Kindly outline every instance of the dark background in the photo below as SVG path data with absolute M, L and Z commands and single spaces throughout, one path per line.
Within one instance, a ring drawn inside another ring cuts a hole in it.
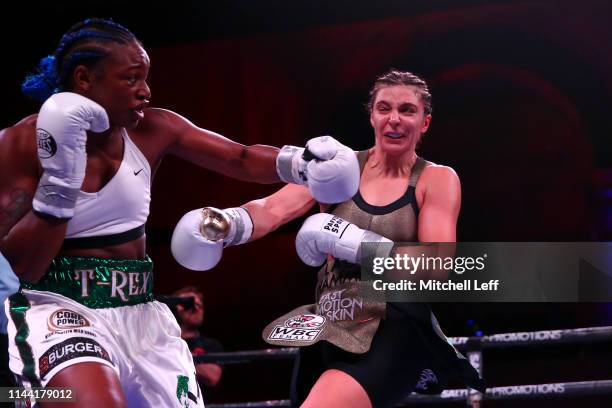
M 605 1 L 266 1 L 215 1 L 150 3 L 107 2 L 16 3 L 14 11 L 3 13 L 1 80 L 4 101 L 0 113 L 0 127 L 9 126 L 39 107 L 20 93 L 19 84 L 43 56 L 53 52 L 61 35 L 74 23 L 86 17 L 111 17 L 132 30 L 143 42 L 151 57 L 152 105 L 177 111 L 199 125 L 246 144 L 301 145 L 310 137 L 329 133 L 356 150 L 372 146 L 373 136 L 363 106 L 374 78 L 392 67 L 415 72 L 428 80 L 434 101 L 433 121 L 419 152 L 427 159 L 454 167 L 462 181 L 463 201 L 458 233 L 461 241 L 603 241 L 612 239 L 612 91 L 612 7 Z M 267 322 L 293 307 L 313 300 L 315 270 L 303 266 L 295 254 L 293 241 L 300 222 L 291 223 L 258 242 L 227 250 L 221 263 L 209 273 L 192 273 L 176 265 L 169 252 L 169 241 L 173 227 L 184 212 L 205 205 L 220 207 L 236 206 L 274 191 L 281 185 L 263 186 L 235 181 L 169 157 L 157 172 L 148 227 L 149 252 L 156 265 L 156 292 L 165 295 L 189 283 L 203 290 L 207 307 L 205 332 L 221 340 L 228 350 L 266 348 L 258 334 Z M 612 307 L 602 304 L 435 304 L 440 323 L 450 336 L 472 335 L 478 328 L 485 333 L 568 328 L 612 324 Z M 485 372 L 491 386 L 612 378 L 610 347 L 590 346 L 485 353 Z M 289 366 L 282 363 L 229 367 L 213 401 L 287 398 Z M 576 402 L 605 407 L 604 399 L 583 399 L 575 402 L 541 401 L 533 406 L 572 406 Z M 491 403 L 485 406 L 529 406 L 525 402 Z M 271 384 L 276 374 L 280 383 Z

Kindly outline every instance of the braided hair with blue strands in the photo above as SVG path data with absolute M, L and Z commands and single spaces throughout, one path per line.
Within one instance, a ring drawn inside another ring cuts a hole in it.
M 83 65 L 91 69 L 95 68 L 97 64 L 110 55 L 109 43 L 117 43 L 127 45 L 134 42 L 142 45 L 134 35 L 126 28 L 112 20 L 96 18 L 90 18 L 73 25 L 62 37 L 57 48 L 52 55 L 42 58 L 35 73 L 27 76 L 22 84 L 22 90 L 27 96 L 42 102 L 55 93 L 70 90 L 72 85 L 71 78 L 74 68 L 79 65 Z

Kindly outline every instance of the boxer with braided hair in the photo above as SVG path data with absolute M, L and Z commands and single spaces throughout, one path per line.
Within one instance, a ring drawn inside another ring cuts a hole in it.
M 110 55 L 111 51 L 109 47 L 112 43 L 126 45 L 133 43 L 143 46 L 134 35 L 126 28 L 110 20 L 91 18 L 75 24 L 63 36 L 55 52 L 40 61 L 37 73 L 27 76 L 22 85 L 22 91 L 38 101 L 43 102 L 55 92 L 69 90 L 72 86 L 70 73 L 76 65 L 84 65 L 90 68 L 97 66 L 99 62 Z
M 258 183 L 291 182 L 307 185 L 314 196 L 325 202 L 339 202 L 353 195 L 357 188 L 359 176 L 358 165 L 351 151 L 328 136 L 310 140 L 306 150 L 289 145 L 280 149 L 263 145 L 244 146 L 213 132 L 198 127 L 172 111 L 148 108 L 151 92 L 147 82 L 150 60 L 141 43 L 127 28 L 107 19 L 87 19 L 73 26 L 60 41 L 54 53 L 40 61 L 38 72 L 26 78 L 22 91 L 43 103 L 39 112 L 0 132 L 0 250 L 9 260 L 22 286 L 6 305 L 9 322 L 10 367 L 24 387 L 70 387 L 78 399 L 61 407 L 188 407 L 203 406 L 191 355 L 180 335 L 180 330 L 168 307 L 153 300 L 152 261 L 146 256 L 144 228 L 149 212 L 152 173 L 167 153 L 228 176 Z M 54 406 L 52 402 L 40 402 L 43 407 Z

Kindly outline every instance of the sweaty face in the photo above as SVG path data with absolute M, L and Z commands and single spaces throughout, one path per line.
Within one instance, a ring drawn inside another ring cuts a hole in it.
M 89 97 L 102 105 L 107 111 L 111 124 L 133 129 L 144 116 L 144 110 L 152 94 L 146 81 L 149 73 L 150 61 L 146 51 L 136 42 L 128 45 L 115 44 L 111 45 L 111 55 L 102 62 L 102 68 L 99 75 L 96 75 L 92 82 Z
M 376 144 L 387 154 L 401 154 L 414 150 L 422 134 L 426 132 L 431 120 L 431 115 L 425 115 L 424 108 L 416 87 L 400 85 L 381 88 L 376 95 L 370 117 L 370 122 L 374 130 Z

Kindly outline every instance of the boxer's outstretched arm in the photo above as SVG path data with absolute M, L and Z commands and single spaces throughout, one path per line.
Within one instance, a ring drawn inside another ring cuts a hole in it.
M 180 116 L 169 111 L 155 110 L 154 120 L 164 122 L 154 127 L 171 135 L 171 142 L 165 151 L 185 159 L 203 167 L 237 179 L 262 183 L 272 183 L 281 181 L 308 186 L 312 195 L 320 202 L 329 203 L 337 203 L 345 201 L 357 192 L 360 174 L 358 161 L 354 152 L 330 136 L 322 136 L 309 140 L 305 148 L 286 145 L 280 150 L 271 146 L 259 145 L 246 146 L 235 142 L 211 131 L 199 128 Z
M 254 200 L 242 206 L 247 210 L 253 222 L 253 233 L 249 241 L 258 239 L 277 229 L 281 226 L 303 215 L 311 209 L 315 202 L 307 188 L 301 186 L 289 184 L 271 195 L 264 198 Z
M 158 113 L 163 116 L 163 126 L 172 138 L 172 143 L 168 148 L 168 153 L 178 156 L 201 167 L 206 168 L 233 178 L 261 183 L 275 183 L 281 181 L 276 170 L 276 158 L 280 149 L 271 146 L 261 145 L 247 146 L 233 141 L 219 134 L 196 126 L 185 118 L 170 111 L 157 109 Z
M 177 262 L 188 269 L 202 271 L 214 268 L 221 259 L 224 247 L 243 244 L 248 241 L 262 237 L 285 223 L 305 214 L 315 202 L 307 188 L 302 186 L 290 184 L 268 197 L 252 201 L 239 208 L 231 208 L 223 210 L 210 207 L 190 211 L 183 216 L 175 228 L 172 239 L 171 246 L 172 253 Z

